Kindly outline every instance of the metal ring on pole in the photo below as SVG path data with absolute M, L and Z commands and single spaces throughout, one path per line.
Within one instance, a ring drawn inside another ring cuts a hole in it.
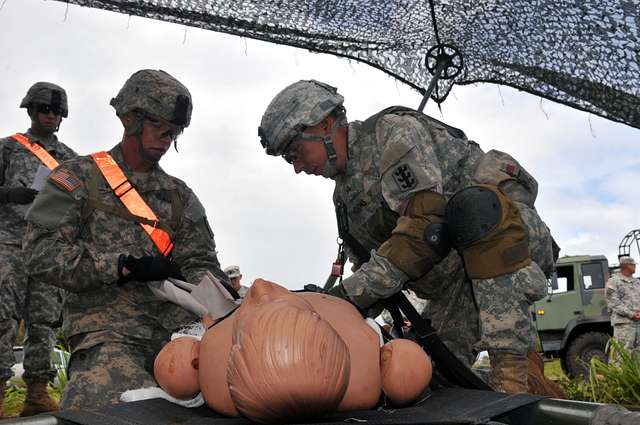
M 427 69 L 433 76 L 429 85 L 425 91 L 423 97 L 417 111 L 422 112 L 431 94 L 436 87 L 439 80 L 444 79 L 446 80 L 455 78 L 463 69 L 464 65 L 461 52 L 454 46 L 446 44 L 439 44 L 429 49 L 425 56 L 425 65 Z
M 459 49 L 452 45 L 446 44 L 438 44 L 427 51 L 425 58 L 425 65 L 428 71 L 433 75 L 435 75 L 437 70 L 440 66 L 444 66 L 444 68 L 438 77 L 440 79 L 444 79 L 446 80 L 454 78 L 459 75 L 463 68 L 464 64 L 462 55 L 459 50 Z

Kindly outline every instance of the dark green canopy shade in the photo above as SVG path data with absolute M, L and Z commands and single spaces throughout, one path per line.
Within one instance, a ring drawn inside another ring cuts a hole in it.
M 139 16 L 328 53 L 361 61 L 382 70 L 423 93 L 432 76 L 425 66 L 425 54 L 439 42 L 456 47 L 462 56 L 463 70 L 452 79 L 439 81 L 430 97 L 437 102 L 444 101 L 455 83 L 460 85 L 484 82 L 506 85 L 616 121 L 640 128 L 640 0 L 278 0 L 58 0 L 63 2 Z

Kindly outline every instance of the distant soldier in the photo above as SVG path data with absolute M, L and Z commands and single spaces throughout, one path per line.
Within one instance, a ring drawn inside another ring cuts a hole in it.
M 628 256 L 624 256 L 619 258 L 620 270 L 616 273 L 607 281 L 606 290 L 606 296 L 608 305 L 611 315 L 611 320 L 614 330 L 614 337 L 629 353 L 640 352 L 640 280 L 633 277 L 636 267 L 634 259 Z
M 61 400 L 62 408 L 89 408 L 118 402 L 122 392 L 129 389 L 156 385 L 151 369 L 155 356 L 174 331 L 199 318 L 174 304 L 157 299 L 145 282 L 160 281 L 170 277 L 197 283 L 208 271 L 224 282 L 228 282 L 217 261 L 213 235 L 202 204 L 185 182 L 166 173 L 159 165 L 160 160 L 190 122 L 192 107 L 191 95 L 185 86 L 164 71 L 142 70 L 133 74 L 110 103 L 123 127 L 122 141 L 107 152 L 99 152 L 66 162 L 50 175 L 45 186 L 28 214 L 29 226 L 25 240 L 25 251 L 31 255 L 28 264 L 31 275 L 58 285 L 68 291 L 64 307 L 65 321 L 64 332 L 72 351 L 69 367 L 69 380 Z
M 527 355 L 535 346 L 536 333 L 529 310 L 530 304 L 546 295 L 546 273 L 555 267 L 550 231 L 534 209 L 538 183 L 513 157 L 500 151 L 484 152 L 461 131 L 411 109 L 402 107 L 388 108 L 363 121 L 348 122 L 342 97 L 335 88 L 312 79 L 291 84 L 275 96 L 263 115 L 258 134 L 267 154 L 282 156 L 297 173 L 303 172 L 333 179 L 336 183 L 333 200 L 340 223 L 348 223 L 348 231 L 342 234 L 348 256 L 358 270 L 343 281 L 343 295 L 362 308 L 368 308 L 378 301 L 392 296 L 406 286 L 421 296 L 428 294 L 444 314 L 457 319 L 434 325 L 450 329 L 450 338 L 455 339 L 479 329 L 480 340 L 473 348 L 490 351 L 492 367 L 489 383 L 496 391 L 527 392 Z M 426 281 L 433 271 L 444 278 L 432 285 Z M 464 296 L 452 295 L 455 287 L 465 292 Z M 429 313 L 433 319 L 434 309 L 430 302 Z
M 224 271 L 229 278 L 231 282 L 232 287 L 237 291 L 240 297 L 244 297 L 249 289 L 250 288 L 241 284 L 242 274 L 241 274 L 239 266 L 233 265 L 225 268 Z
M 29 89 L 19 107 L 26 108 L 32 124 L 26 132 L 0 139 L 0 418 L 6 380 L 12 376 L 11 366 L 16 362 L 13 351 L 19 321 L 24 318 L 26 333 L 24 348 L 24 379 L 27 384 L 27 396 L 21 416 L 28 416 L 57 409 L 57 405 L 48 395 L 47 384 L 56 375 L 51 366 L 51 355 L 55 340 L 52 326 L 59 321 L 61 310 L 61 294 L 59 289 L 44 282 L 48 281 L 29 280 L 24 266 L 25 258 L 22 252 L 22 239 L 27 227 L 25 214 L 38 192 L 34 178 L 38 173 L 44 175 L 57 166 L 59 161 L 70 159 L 76 156 L 75 152 L 57 139 L 56 135 L 62 120 L 68 116 L 67 96 L 64 89 L 52 83 L 38 82 Z

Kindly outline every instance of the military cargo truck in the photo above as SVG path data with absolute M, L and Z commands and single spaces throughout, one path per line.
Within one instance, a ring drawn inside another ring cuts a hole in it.
M 532 312 L 545 355 L 559 357 L 564 372 L 571 376 L 583 374 L 586 370 L 585 366 L 593 356 L 606 360 L 606 347 L 613 330 L 611 326 L 605 295 L 605 285 L 610 275 L 610 268 L 606 257 L 602 255 L 596 256 L 568 256 L 560 258 L 556 265 L 557 269 L 550 279 L 548 296 L 532 305 Z

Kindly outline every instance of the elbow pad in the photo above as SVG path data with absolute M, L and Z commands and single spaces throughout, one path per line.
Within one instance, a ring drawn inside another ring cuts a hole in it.
M 403 213 L 399 218 L 390 238 L 379 247 L 378 254 L 387 258 L 402 271 L 414 280 L 429 271 L 449 253 L 450 246 L 445 224 L 445 212 L 447 203 L 443 195 L 432 191 L 423 191 L 415 194 L 409 201 Z
M 450 200 L 447 207 L 446 218 L 452 243 L 460 252 L 463 258 L 467 275 L 471 278 L 482 279 L 491 278 L 516 271 L 530 264 L 531 260 L 529 250 L 528 233 L 517 207 L 514 202 L 495 186 L 477 185 L 465 188 L 456 193 Z

